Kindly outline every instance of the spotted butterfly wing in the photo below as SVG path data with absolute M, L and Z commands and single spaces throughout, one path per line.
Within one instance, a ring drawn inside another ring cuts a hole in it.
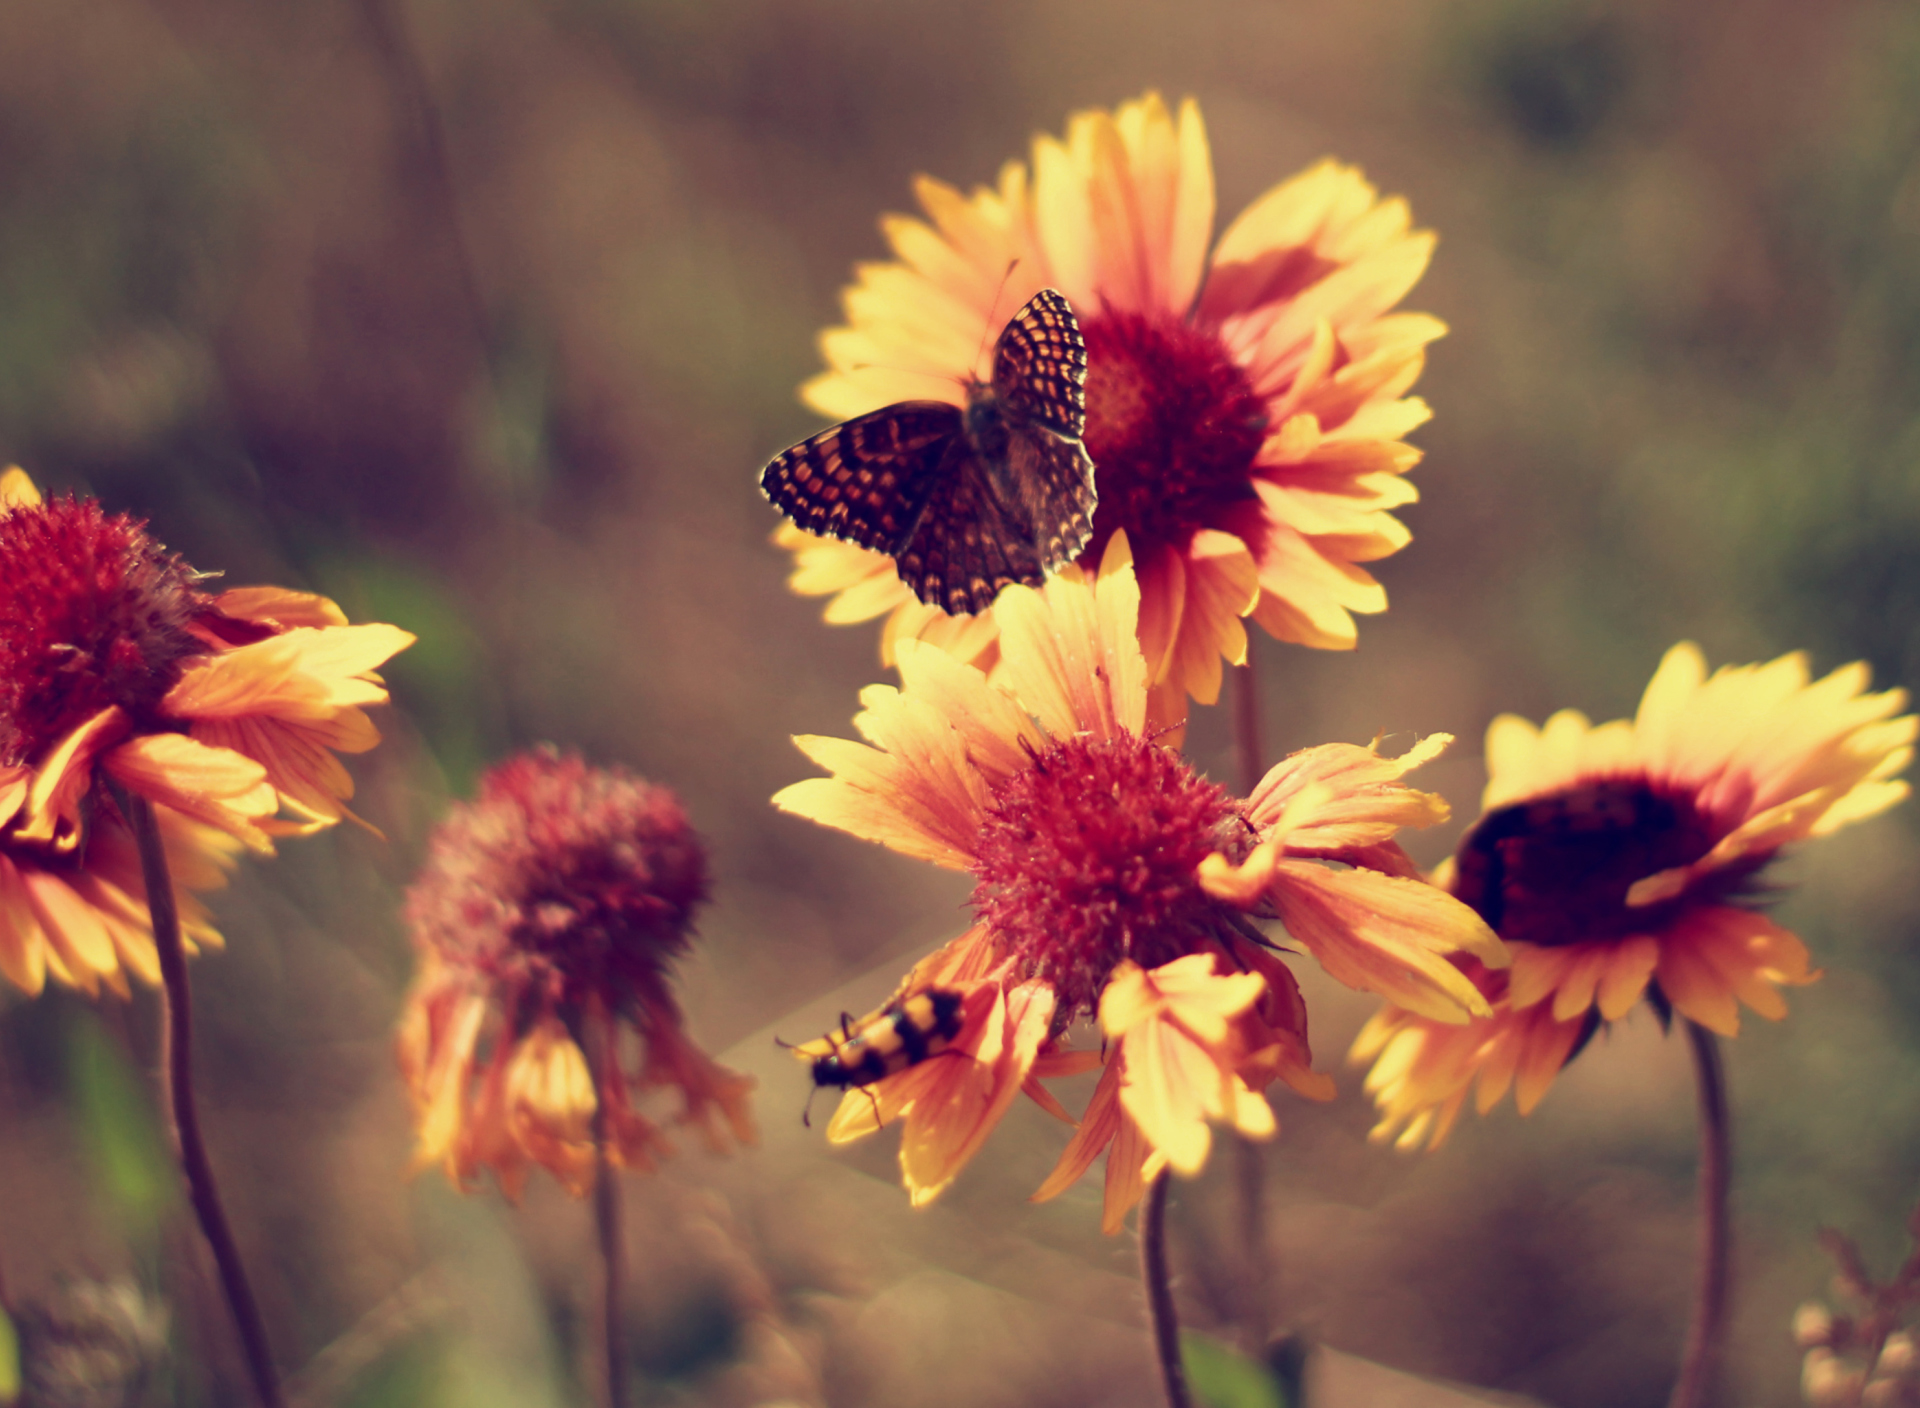
M 1083 446 L 1086 352 L 1069 304 L 1054 290 L 1043 290 L 1016 314 L 996 343 L 992 381 L 968 384 L 966 409 L 933 400 L 898 403 L 833 427 L 775 456 L 761 475 L 766 496 L 806 531 L 843 539 L 893 557 L 900 576 L 921 600 L 956 615 L 979 612 L 1010 582 L 1038 586 L 1047 574 L 1080 553 L 1091 533 L 1095 499 L 1092 464 Z
M 1005 328 L 996 345 L 991 386 L 1010 410 L 1062 437 L 1077 440 L 1084 435 L 1087 357 L 1084 342 L 1067 299 L 1049 288 L 1034 296 Z

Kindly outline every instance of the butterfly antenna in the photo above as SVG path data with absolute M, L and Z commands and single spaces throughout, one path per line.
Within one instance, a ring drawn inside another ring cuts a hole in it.
M 947 384 L 964 383 L 963 379 L 950 374 L 925 371 L 876 363 L 856 363 L 845 368 L 849 373 L 864 370 L 885 370 L 894 373 L 928 378 L 941 381 Z
M 971 367 L 978 367 L 987 345 L 988 340 L 1002 324 L 997 318 L 997 308 L 1006 286 L 1019 262 L 1019 257 L 1010 260 L 1002 276 L 988 310 L 988 315 Z

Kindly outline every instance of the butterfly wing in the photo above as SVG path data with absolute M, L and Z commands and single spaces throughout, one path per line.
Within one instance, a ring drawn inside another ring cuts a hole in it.
M 1084 343 L 1069 301 L 1056 290 L 1044 289 L 1022 307 L 1000 335 L 995 351 L 992 388 L 1012 419 L 1032 422 L 1070 439 L 1081 439 L 1085 426 L 1085 385 L 1088 362 Z
M 1080 440 L 1062 437 L 1038 425 L 1011 426 L 1007 442 L 1005 470 L 998 477 L 1003 510 L 1024 520 L 1022 531 L 1035 550 L 1042 570 L 1050 572 L 1081 554 L 1092 534 L 1096 497 L 1093 462 Z
M 839 424 L 778 454 L 763 470 L 760 482 L 764 495 L 805 531 L 848 541 L 896 557 L 926 516 L 930 496 L 945 477 L 942 469 L 949 456 L 965 452 L 962 411 L 947 402 L 902 402 Z
M 971 446 L 965 446 L 934 485 L 925 510 L 914 533 L 896 556 L 896 570 L 921 600 L 954 615 L 979 613 L 989 607 L 1002 587 L 1015 582 L 1039 587 L 1047 569 L 1033 543 L 1028 526 L 1011 521 L 989 484 L 986 473 Z
M 843 539 L 894 557 L 899 575 L 921 600 L 956 615 L 982 612 L 1009 582 L 1040 586 L 1047 572 L 1078 555 L 1090 537 L 1095 500 L 1092 463 L 1084 448 L 1086 353 L 1071 307 L 1063 295 L 1049 288 L 1031 299 L 1004 329 L 996 345 L 992 382 L 971 387 L 967 412 L 943 402 L 905 402 L 844 422 L 781 453 L 762 472 L 761 485 L 768 498 L 806 531 Z

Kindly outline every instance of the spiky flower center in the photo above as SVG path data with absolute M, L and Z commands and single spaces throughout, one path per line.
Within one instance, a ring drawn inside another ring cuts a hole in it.
M 1062 1014 L 1092 1014 L 1109 973 L 1125 957 L 1151 969 L 1189 952 L 1220 923 L 1223 911 L 1197 884 L 1195 869 L 1209 853 L 1223 848 L 1239 859 L 1247 850 L 1247 829 L 1225 790 L 1196 775 L 1176 754 L 1139 737 L 1125 735 L 1114 739 L 1074 738 L 1054 746 L 999 788 L 976 844 L 976 913 L 1018 952 L 1029 975 L 1048 981 L 1059 994 Z
M 1255 497 L 1249 475 L 1266 430 L 1266 405 L 1216 336 L 1178 322 L 1158 321 L 1130 312 L 1105 312 L 1082 324 L 1088 355 L 1086 446 L 1095 464 L 1099 500 L 1088 560 L 1096 561 L 1113 531 L 1125 528 L 1139 558 L 1164 545 L 1183 546 L 1197 529 L 1212 525 L 1232 506 Z
M 1696 807 L 1690 794 L 1657 788 L 1641 778 L 1599 780 L 1497 810 L 1481 819 L 1463 841 L 1457 857 L 1456 895 L 1476 910 L 1504 939 L 1548 946 L 1625 937 L 1661 926 L 1675 905 L 1735 899 L 1767 858 L 1723 869 L 1664 905 L 1628 907 L 1628 892 L 1637 881 L 1697 861 L 1711 850 L 1724 829 Z
M 474 803 L 454 807 L 436 831 L 429 860 L 408 895 L 406 915 L 418 943 L 522 1000 L 516 1023 L 539 1011 L 576 1011 L 595 996 L 611 1010 L 627 1010 L 633 1002 L 671 1005 L 663 980 L 667 961 L 687 948 L 694 912 L 708 895 L 704 849 L 672 793 L 616 768 L 593 768 L 578 758 L 543 750 L 516 757 L 488 774 Z
M 146 534 L 144 521 L 123 514 L 107 516 L 96 501 L 66 497 L 41 505 L 16 507 L 0 515 L 0 766 L 35 762 L 73 728 L 112 704 L 125 708 L 139 726 L 154 728 L 159 702 L 179 679 L 184 662 L 209 648 L 189 627 L 208 610 L 208 597 L 197 589 L 198 574 Z

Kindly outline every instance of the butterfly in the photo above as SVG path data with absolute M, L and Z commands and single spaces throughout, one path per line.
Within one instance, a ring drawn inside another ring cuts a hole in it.
M 922 601 L 954 615 L 982 612 L 1010 582 L 1039 586 L 1047 574 L 1079 554 L 1091 535 L 1095 505 L 1094 466 L 1083 445 L 1087 352 L 1071 307 L 1062 293 L 1045 288 L 1020 309 L 997 339 L 990 382 L 968 378 L 966 408 L 939 401 L 906 401 L 848 420 L 781 452 L 763 469 L 760 484 L 767 498 L 805 531 L 848 541 L 892 557 L 900 577 Z

